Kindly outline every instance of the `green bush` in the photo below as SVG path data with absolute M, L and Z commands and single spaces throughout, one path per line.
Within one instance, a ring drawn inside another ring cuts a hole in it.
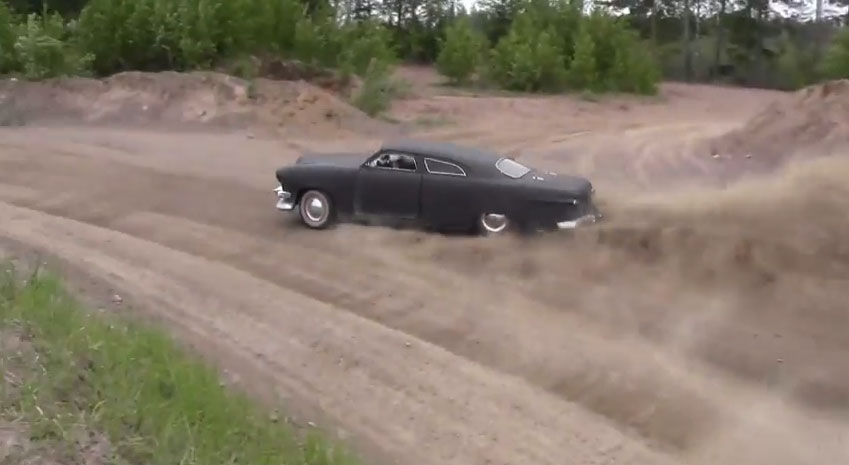
M 580 57 L 586 63 L 583 70 L 570 72 L 571 77 L 581 82 L 578 88 L 602 92 L 607 91 L 652 94 L 656 93 L 657 84 L 660 79 L 660 68 L 647 45 L 641 42 L 637 32 L 621 19 L 602 12 L 595 12 L 582 20 L 582 27 L 575 40 L 576 58 L 581 47 L 592 49 L 592 60 L 587 57 Z M 575 74 L 586 73 L 586 78 L 581 78 Z M 589 69 L 591 61 L 593 70 Z
M 338 63 L 334 63 L 349 72 L 361 76 L 366 76 L 372 59 L 389 67 L 396 63 L 396 55 L 392 45 L 390 32 L 383 26 L 370 20 L 345 29 L 342 33 L 344 40 L 340 47 L 342 51 L 338 59 Z
M 541 30 L 530 14 L 522 14 L 517 17 L 507 35 L 501 39 L 490 53 L 489 68 L 489 77 L 504 89 L 523 91 L 554 91 L 563 87 L 565 73 L 565 61 L 556 31 L 552 28 Z
M 557 33 L 552 29 L 544 30 L 537 36 L 533 54 L 534 61 L 539 67 L 536 76 L 538 89 L 544 91 L 557 91 L 563 88 L 566 78 L 566 68 L 564 55 L 559 47 Z
M 775 65 L 777 75 L 775 79 L 777 87 L 787 90 L 795 90 L 810 84 L 815 81 L 817 72 L 814 54 L 804 48 L 799 46 L 790 36 L 787 31 L 783 31 L 780 37 L 780 44 L 781 48 L 776 60 Z
M 242 48 L 248 51 L 267 51 L 280 53 L 292 50 L 295 45 L 295 33 L 297 24 L 304 16 L 304 9 L 302 3 L 297 0 L 233 0 L 226 3 L 233 19 L 229 25 L 230 35 L 234 37 L 232 47 L 237 48 Z
M 80 14 L 79 38 L 83 48 L 96 56 L 92 67 L 98 74 L 108 74 L 127 69 L 148 70 L 158 70 L 175 67 L 182 56 L 178 31 L 182 21 L 176 9 L 167 2 L 155 0 L 91 0 Z
M 15 22 L 11 12 L 4 2 L 0 2 L 0 73 L 9 73 L 18 69 L 18 62 L 14 45 L 16 40 Z
M 393 82 L 391 76 L 391 69 L 387 64 L 376 59 L 372 59 L 366 71 L 362 87 L 354 98 L 353 103 L 355 106 L 370 116 L 374 116 L 386 110 L 389 106 L 394 95 L 394 91 Z
M 575 43 L 575 53 L 568 71 L 568 79 L 571 87 L 582 90 L 586 89 L 595 91 L 600 90 L 600 82 L 597 62 L 596 61 L 596 49 L 592 34 L 590 32 L 589 27 L 585 25 L 578 31 Z
M 344 46 L 341 35 L 341 31 L 335 23 L 332 15 L 328 13 L 314 15 L 312 18 L 308 17 L 301 17 L 296 24 L 294 40 L 294 53 L 296 57 L 306 63 L 320 66 L 333 67 L 339 63 L 339 56 Z
M 623 29 L 617 32 L 614 40 L 615 48 L 613 62 L 606 76 L 606 85 L 608 90 L 648 95 L 657 94 L 657 85 L 661 77 L 660 68 L 647 46 L 640 43 L 636 33 L 631 30 Z
M 436 66 L 439 72 L 449 78 L 452 83 L 465 83 L 480 66 L 485 48 L 485 37 L 473 29 L 468 20 L 461 18 L 447 28 L 445 39 L 440 41 L 440 51 L 437 57 Z
M 588 16 L 581 16 L 575 6 L 565 1 L 550 3 L 533 3 L 522 13 L 516 16 L 507 32 L 489 53 L 487 76 L 500 87 L 509 90 L 534 91 L 557 91 L 567 86 L 575 90 L 585 90 L 593 92 L 616 91 L 655 94 L 660 76 L 660 70 L 648 47 L 639 41 L 638 33 L 624 22 L 606 13 L 595 12 Z
M 443 26 L 442 21 L 425 34 L 423 25 L 412 26 L 403 32 L 416 37 L 403 40 L 377 20 L 351 22 L 341 26 L 329 3 L 307 12 L 307 6 L 299 0 L 90 0 L 80 14 L 79 23 L 62 24 L 57 15 L 46 15 L 42 21 L 30 18 L 20 27 L 4 4 L 0 4 L 0 72 L 21 71 L 34 78 L 82 71 L 89 67 L 100 76 L 126 70 L 148 71 L 206 69 L 247 56 L 281 55 L 298 59 L 310 65 L 340 68 L 343 75 L 371 76 L 369 84 L 381 89 L 393 81 L 387 77 L 378 77 L 370 63 L 376 62 L 389 70 L 397 60 L 394 43 L 404 42 L 407 56 L 418 53 L 410 47 L 434 48 L 426 41 L 436 41 L 436 30 L 444 31 L 436 61 L 437 69 L 455 83 L 465 82 L 478 71 L 503 89 L 526 91 L 558 91 L 567 86 L 579 90 L 655 93 L 660 72 L 648 48 L 641 44 L 634 30 L 624 21 L 602 12 L 583 17 L 573 2 L 562 0 L 551 2 L 528 2 L 512 20 L 506 33 L 490 51 L 482 34 L 476 32 L 469 18 L 462 15 Z
M 510 31 L 502 38 L 490 52 L 487 73 L 489 79 L 503 89 L 526 91 L 532 90 L 530 84 L 533 79 L 532 49 L 530 44 L 514 32 Z
M 46 14 L 40 17 L 34 13 L 27 16 L 26 21 L 19 26 L 17 37 L 14 44 L 15 53 L 26 78 L 34 80 L 66 75 L 74 75 L 85 74 L 94 58 L 90 54 L 82 55 L 77 52 L 78 48 L 71 42 L 71 35 L 62 17 L 58 13 Z
M 315 26 L 304 18 L 302 6 L 294 0 L 92 0 L 80 14 L 80 38 L 82 46 L 96 56 L 94 67 L 99 74 L 107 74 L 127 69 L 144 70 L 185 69 L 207 68 L 223 58 L 256 52 L 268 51 L 277 53 L 295 49 L 299 28 Z M 323 48 L 310 49 L 309 55 L 314 55 Z M 330 24 L 319 25 L 327 29 Z
M 840 79 L 849 78 L 849 27 L 844 27 L 835 37 L 826 53 L 821 66 L 822 72 L 824 76 L 830 79 Z

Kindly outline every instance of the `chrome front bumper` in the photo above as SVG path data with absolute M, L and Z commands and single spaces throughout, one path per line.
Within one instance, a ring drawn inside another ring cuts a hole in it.
M 574 229 L 580 226 L 587 224 L 594 223 L 600 218 L 599 215 L 593 214 L 588 214 L 573 220 L 558 222 L 556 227 L 559 229 Z
M 595 193 L 595 188 L 591 188 L 584 212 L 587 213 L 575 219 L 566 221 L 557 222 L 556 225 L 558 229 L 574 229 L 580 226 L 597 222 L 602 219 L 602 215 L 597 208 L 594 201 Z M 578 200 L 573 200 L 572 205 L 578 205 Z
M 275 194 L 277 195 L 277 199 L 276 208 L 282 211 L 290 211 L 294 209 L 295 205 L 294 199 L 291 193 L 283 189 L 282 185 L 278 185 L 274 190 Z

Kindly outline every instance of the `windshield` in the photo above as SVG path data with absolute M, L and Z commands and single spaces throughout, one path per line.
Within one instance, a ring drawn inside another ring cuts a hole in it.
M 503 174 L 512 178 L 520 178 L 532 170 L 514 160 L 507 158 L 501 158 L 496 164 L 497 169 Z

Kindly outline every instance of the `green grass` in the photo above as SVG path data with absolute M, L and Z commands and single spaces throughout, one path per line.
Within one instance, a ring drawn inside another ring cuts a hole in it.
M 14 366 L 27 368 L 17 386 L 0 386 L 0 420 L 22 419 L 28 426 L 31 440 L 73 442 L 69 432 L 80 425 L 107 436 L 117 457 L 113 463 L 188 465 L 246 464 L 251 465 L 273 464 L 330 465 L 358 463 L 354 458 L 314 431 L 302 438 L 295 429 L 278 421 L 244 396 L 223 386 L 216 371 L 183 351 L 164 333 L 112 315 L 97 314 L 86 310 L 63 289 L 60 279 L 48 273 L 37 273 L 23 280 L 3 265 L 0 269 L 0 334 L 16 334 L 31 346 L 34 356 L 10 365 L 10 354 L 0 353 L 0 376 Z

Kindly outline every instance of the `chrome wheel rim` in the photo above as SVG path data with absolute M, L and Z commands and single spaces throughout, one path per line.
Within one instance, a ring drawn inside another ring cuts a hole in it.
M 304 204 L 303 209 L 305 215 L 308 221 L 313 224 L 320 224 L 325 218 L 327 214 L 327 201 L 319 195 L 315 194 L 308 194 L 303 200 Z
M 507 227 L 508 223 L 507 216 L 500 214 L 483 214 L 481 220 L 482 224 L 488 233 L 498 233 L 502 231 Z

